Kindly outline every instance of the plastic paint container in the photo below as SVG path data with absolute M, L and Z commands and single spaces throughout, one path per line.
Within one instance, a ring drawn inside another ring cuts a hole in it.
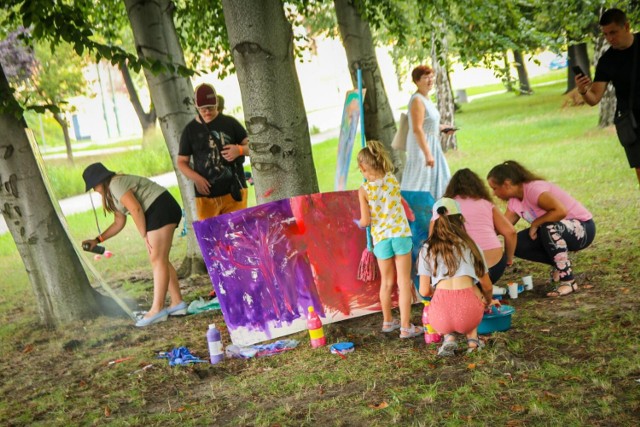
M 334 344 L 330 346 L 330 350 L 332 354 L 341 354 L 350 353 L 354 351 L 354 344 L 351 342 L 340 342 Z
M 512 315 L 515 311 L 514 307 L 507 305 L 503 305 L 499 307 L 492 306 L 492 310 L 491 313 L 484 313 L 482 321 L 478 327 L 478 334 L 487 334 L 499 331 L 506 331 L 510 329 Z

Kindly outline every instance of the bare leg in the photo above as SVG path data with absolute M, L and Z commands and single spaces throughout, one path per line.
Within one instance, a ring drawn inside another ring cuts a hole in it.
M 640 186 L 640 168 L 635 168 L 636 173 L 639 184 L 639 188 Z
M 407 253 L 407 254 L 395 256 L 395 263 L 397 274 L 397 280 L 399 292 L 399 306 L 401 325 L 404 328 L 409 328 L 411 323 L 411 305 L 413 298 L 413 285 L 411 279 L 411 253 Z
M 178 303 L 181 299 L 177 276 L 169 261 L 169 256 L 173 235 L 175 228 L 175 224 L 169 224 L 159 229 L 148 232 L 148 236 L 151 247 L 151 252 L 149 256 L 152 267 L 154 280 L 154 294 L 153 301 L 150 311 L 145 315 L 145 319 L 158 313 L 164 308 L 166 295 L 172 281 L 172 274 L 176 280 L 171 284 L 172 298 L 172 302 Z M 179 300 L 174 299 L 179 297 Z
M 383 322 L 390 322 L 393 320 L 392 315 L 392 308 L 391 296 L 395 280 L 394 257 L 383 260 L 378 258 L 377 260 L 381 276 L 381 282 L 379 295 L 383 316 Z

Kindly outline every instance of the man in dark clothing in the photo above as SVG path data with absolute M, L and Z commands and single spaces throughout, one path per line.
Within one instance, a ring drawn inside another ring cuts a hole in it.
M 612 9 L 605 10 L 600 19 L 599 24 L 604 36 L 611 47 L 605 52 L 598 62 L 593 83 L 588 76 L 581 74 L 576 75 L 575 80 L 578 91 L 588 105 L 594 106 L 600 102 L 606 90 L 608 82 L 612 83 L 615 89 L 617 104 L 616 115 L 629 110 L 631 97 L 633 97 L 632 114 L 640 124 L 640 46 L 636 46 L 639 42 L 630 29 L 630 24 L 624 12 L 618 9 Z M 640 140 L 632 144 L 624 146 L 628 161 L 631 168 L 635 168 L 638 180 L 640 184 Z M 634 56 L 637 58 L 636 74 L 632 76 Z M 634 79 L 634 93 L 630 94 L 632 78 Z
M 214 87 L 208 84 L 200 84 L 195 91 L 195 103 L 198 113 L 196 118 L 187 124 L 181 136 L 177 164 L 180 171 L 194 183 L 196 194 L 196 207 L 199 220 L 242 209 L 247 208 L 247 186 L 243 166 L 245 156 L 250 156 L 247 133 L 238 121 L 219 112 L 217 108 L 217 97 Z M 192 157 L 194 166 L 189 165 Z

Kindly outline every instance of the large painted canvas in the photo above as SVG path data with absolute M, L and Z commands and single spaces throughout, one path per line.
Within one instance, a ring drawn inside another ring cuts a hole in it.
M 366 283 L 357 280 L 356 275 L 362 252 L 366 246 L 365 232 L 357 227 L 352 220 L 359 217 L 357 191 L 347 191 L 307 195 L 268 203 L 255 207 L 194 223 L 194 228 L 233 343 L 239 345 L 248 345 L 300 331 L 306 329 L 306 314 L 309 306 L 313 306 L 325 324 L 380 311 L 378 297 L 379 281 Z
M 334 187 L 334 191 L 343 191 L 346 187 L 349 166 L 361 113 L 359 95 L 357 90 L 347 92 L 343 109 L 338 145 L 337 163 Z M 363 97 L 365 92 L 363 89 Z

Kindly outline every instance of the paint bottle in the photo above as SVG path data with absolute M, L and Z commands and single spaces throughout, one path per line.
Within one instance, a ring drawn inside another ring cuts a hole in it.
M 309 306 L 308 309 L 307 326 L 309 331 L 310 337 L 310 341 L 312 348 L 322 347 L 326 345 L 326 338 L 324 334 L 321 320 L 318 315 L 314 310 L 313 306 Z
M 435 343 L 439 343 L 441 340 L 441 336 L 433 328 L 429 323 L 428 314 L 431 299 L 429 298 L 423 301 L 424 306 L 423 311 L 422 319 L 424 330 L 424 334 L 426 344 Z
M 215 324 L 210 324 L 206 336 L 208 343 L 211 364 L 216 364 L 220 362 L 224 359 L 224 355 L 220 332 L 215 326 Z

